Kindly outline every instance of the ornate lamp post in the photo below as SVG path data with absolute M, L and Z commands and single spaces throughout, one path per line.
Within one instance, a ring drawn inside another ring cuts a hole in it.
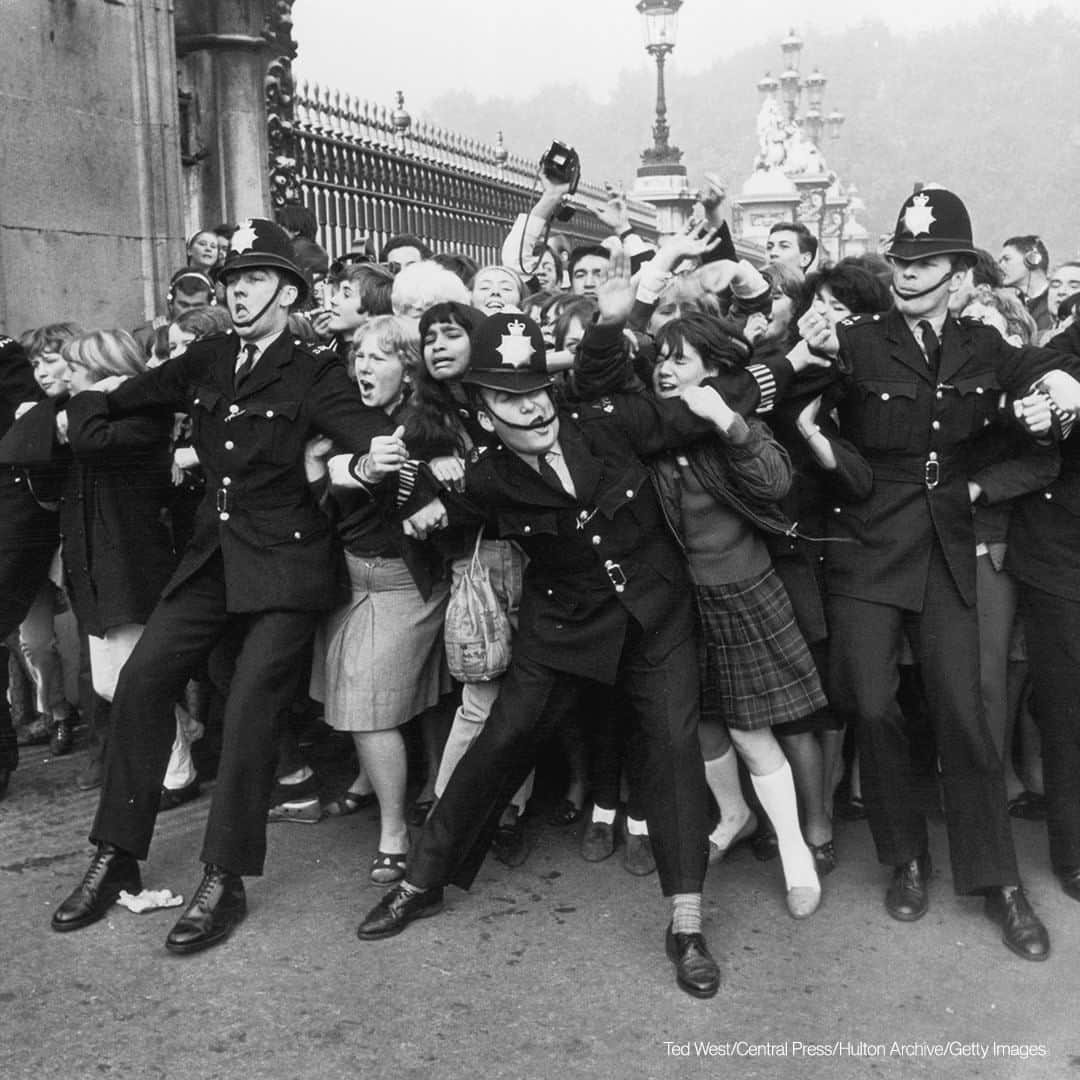
M 657 70 L 656 118 L 653 127 L 653 145 L 642 152 L 635 195 L 656 206 L 658 230 L 662 233 L 676 232 L 688 219 L 694 199 L 687 180 L 686 167 L 681 163 L 682 151 L 669 143 L 664 76 L 665 61 L 675 46 L 678 16 L 684 0 L 638 0 L 635 6 L 642 19 L 642 27 L 646 51 L 655 59 Z
M 656 60 L 657 74 L 656 119 L 653 129 L 653 146 L 643 153 L 642 160 L 647 163 L 679 162 L 682 155 L 679 149 L 668 144 L 669 128 L 666 118 L 667 113 L 664 78 L 664 67 L 667 57 L 674 48 L 677 31 L 678 12 L 684 0 L 640 0 L 635 7 L 642 17 L 642 27 L 646 50 Z

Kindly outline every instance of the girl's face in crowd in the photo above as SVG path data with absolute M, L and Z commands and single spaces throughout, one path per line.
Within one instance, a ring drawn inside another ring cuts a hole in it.
M 71 394 L 76 394 L 91 388 L 97 380 L 97 376 L 91 373 L 86 366 L 76 361 L 67 365 L 67 372 L 65 377 L 68 389 Z
M 431 378 L 437 381 L 457 380 L 468 370 L 471 352 L 468 331 L 452 322 L 436 322 L 428 327 L 422 346 L 424 363 Z
M 404 365 L 398 356 L 381 348 L 375 334 L 355 338 L 354 370 L 364 403 L 371 407 L 380 408 L 390 414 L 399 405 L 404 395 L 407 379 Z
M 541 256 L 535 272 L 536 277 L 542 290 L 557 288 L 560 281 L 560 272 L 554 256 L 550 251 L 545 251 Z
M 674 319 L 679 317 L 684 313 L 682 306 L 678 300 L 672 298 L 666 299 L 662 298 L 648 321 L 647 330 L 650 335 L 655 335 L 658 330 Z
M 472 292 L 472 305 L 488 314 L 505 311 L 519 311 L 521 299 L 520 291 L 515 281 L 508 275 L 495 268 L 479 271 L 474 281 Z
M 68 385 L 67 380 L 69 372 L 68 365 L 59 352 L 43 352 L 34 355 L 31 359 L 31 363 L 35 380 L 47 397 L 54 398 L 64 396 L 68 391 Z
M 653 371 L 654 389 L 658 397 L 665 398 L 679 397 L 687 387 L 699 385 L 710 373 L 700 353 L 685 340 L 681 342 L 680 355 L 673 354 L 670 344 L 665 346 Z
M 838 323 L 852 315 L 851 309 L 837 299 L 827 285 L 823 285 L 817 291 L 814 298 L 813 307 L 816 312 L 828 321 L 830 327 L 835 328 Z
M 963 312 L 964 316 L 978 321 L 986 325 L 991 326 L 1004 338 L 1008 339 L 1008 330 L 1006 320 L 1000 311 L 993 307 L 976 300 L 966 306 Z
M 792 299 L 781 291 L 775 290 L 772 294 L 772 303 L 769 322 L 763 337 L 765 341 L 781 341 L 788 332 L 792 319 L 794 307 Z
M 585 334 L 585 326 L 580 318 L 576 317 L 570 321 L 565 334 L 563 345 L 564 350 L 575 354 Z
M 213 232 L 200 232 L 192 240 L 188 248 L 188 261 L 189 265 L 208 272 L 217 264 L 219 256 L 218 238 Z
M 187 351 L 187 346 L 196 338 L 193 332 L 181 330 L 174 322 L 168 329 L 168 355 L 171 360 Z
M 360 308 L 360 291 L 357 283 L 345 279 L 334 289 L 327 287 L 328 307 L 331 314 L 327 327 L 334 333 L 345 333 L 356 329 L 366 317 Z

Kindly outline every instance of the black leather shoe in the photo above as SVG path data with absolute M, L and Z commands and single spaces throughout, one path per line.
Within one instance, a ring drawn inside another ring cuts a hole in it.
M 187 803 L 198 797 L 200 793 L 200 782 L 197 777 L 190 783 L 179 789 L 170 789 L 162 786 L 159 802 L 159 812 L 169 811 Z
M 529 838 L 524 825 L 524 815 L 519 813 L 512 824 L 500 824 L 493 839 L 492 850 L 495 858 L 508 867 L 514 868 L 522 865 L 527 861 L 531 848 Z
M 677 984 L 690 995 L 707 999 L 717 993 L 720 983 L 720 974 L 718 966 L 708 951 L 703 935 L 699 933 L 685 934 L 675 934 L 670 923 L 665 936 L 666 955 L 675 964 Z
M 985 912 L 1002 930 L 1002 942 L 1014 953 L 1024 959 L 1035 961 L 1045 960 L 1050 954 L 1050 943 L 1047 929 L 1035 914 L 1021 886 L 991 889 L 986 895 Z
M 50 732 L 50 750 L 53 756 L 62 756 L 71 753 L 74 743 L 73 721 L 69 716 L 52 721 Z
M 98 849 L 80 884 L 54 912 L 51 923 L 53 930 L 61 932 L 77 930 L 101 919 L 123 890 L 135 894 L 142 891 L 141 874 L 135 857 L 111 844 L 99 844 Z
M 1064 892 L 1071 898 L 1080 902 L 1080 866 L 1062 868 L 1057 875 L 1062 885 Z
M 924 916 L 928 908 L 928 882 L 931 870 L 930 855 L 926 854 L 896 867 L 891 884 L 886 893 L 885 904 L 888 913 L 894 918 L 900 921 L 915 921 Z
M 167 936 L 166 947 L 171 953 L 183 955 L 197 952 L 222 942 L 246 915 L 246 895 L 241 877 L 215 865 L 207 865 L 202 880 L 186 910 Z
M 420 891 L 406 890 L 400 882 L 388 890 L 364 918 L 357 930 L 357 936 L 362 940 L 374 940 L 394 936 L 399 933 L 411 922 L 416 919 L 429 917 L 438 913 L 443 905 L 443 889 L 439 887 Z
M 586 824 L 581 843 L 581 855 L 586 861 L 595 862 L 603 861 L 613 854 L 615 847 L 615 825 L 591 820 Z

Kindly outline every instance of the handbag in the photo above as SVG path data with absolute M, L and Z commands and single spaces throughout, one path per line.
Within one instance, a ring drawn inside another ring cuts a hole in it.
M 500 605 L 490 581 L 489 572 L 480 560 L 480 547 L 483 534 L 482 529 L 478 534 L 473 554 L 465 571 L 454 584 L 445 616 L 444 641 L 449 671 L 456 680 L 467 683 L 491 681 L 501 676 L 509 665 L 511 650 L 511 628 L 506 614 Z

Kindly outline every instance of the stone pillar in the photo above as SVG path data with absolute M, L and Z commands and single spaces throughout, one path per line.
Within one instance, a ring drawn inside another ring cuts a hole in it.
M 0 136 L 4 150 L 0 160 L 0 326 L 13 335 L 46 322 L 71 319 L 89 327 L 135 326 L 159 305 L 171 269 L 182 260 L 182 216 L 172 9 L 167 0 L 128 0 L 123 4 L 61 0 L 13 0 L 3 5 L 3 33 L 0 37 Z
M 272 0 L 176 0 L 176 46 L 179 59 L 181 92 L 190 95 L 189 113 L 192 127 L 187 141 L 194 149 L 185 168 L 188 233 L 224 222 L 234 223 L 246 217 L 269 217 L 271 210 L 268 170 L 268 146 L 265 99 L 265 77 L 272 46 L 265 34 L 269 9 L 280 6 Z

